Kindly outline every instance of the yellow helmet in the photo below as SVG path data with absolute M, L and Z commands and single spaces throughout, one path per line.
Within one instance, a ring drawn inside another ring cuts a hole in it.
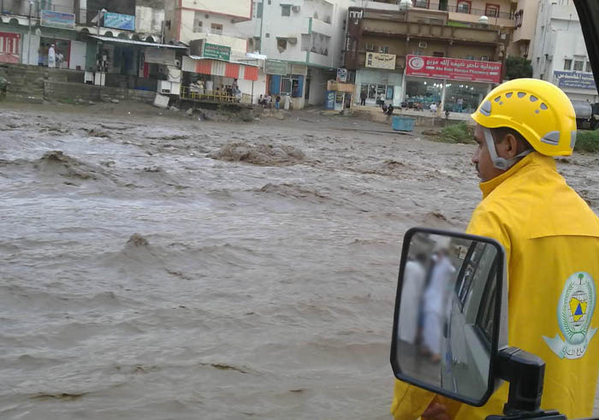
M 536 151 L 544 155 L 553 156 L 560 156 L 571 155 L 576 141 L 576 118 L 573 106 L 566 94 L 556 86 L 546 81 L 534 79 L 515 79 L 502 84 L 491 91 L 482 102 L 477 110 L 470 116 L 480 125 L 487 128 L 507 127 L 513 129 L 522 135 Z

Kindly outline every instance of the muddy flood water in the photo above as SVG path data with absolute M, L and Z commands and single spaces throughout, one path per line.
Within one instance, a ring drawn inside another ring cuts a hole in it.
M 422 225 L 463 229 L 480 197 L 476 175 L 469 161 L 474 146 L 436 143 L 411 136 L 378 133 L 366 130 L 388 128 L 357 120 L 303 113 L 285 120 L 267 119 L 247 124 L 206 122 L 184 117 L 109 115 L 44 110 L 0 109 L 0 375 L 0 418 L 9 420 L 130 419 L 388 419 L 393 383 L 389 355 L 393 307 L 402 237 L 408 227 Z M 599 157 L 576 155 L 558 168 L 597 212 L 599 208 Z

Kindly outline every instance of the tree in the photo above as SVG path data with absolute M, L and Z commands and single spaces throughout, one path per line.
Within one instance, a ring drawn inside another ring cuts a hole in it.
M 511 56 L 506 59 L 506 79 L 509 80 L 520 78 L 529 78 L 533 76 L 533 71 L 531 61 L 526 59 L 522 57 Z

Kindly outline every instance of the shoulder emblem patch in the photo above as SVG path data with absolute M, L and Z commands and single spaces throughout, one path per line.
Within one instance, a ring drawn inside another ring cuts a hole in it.
M 559 358 L 576 359 L 583 357 L 586 352 L 589 343 L 597 331 L 597 328 L 590 328 L 597 299 L 594 279 L 587 272 L 578 272 L 571 275 L 567 280 L 558 302 L 557 313 L 558 324 L 565 341 L 557 334 L 553 339 L 543 336 L 544 341 Z

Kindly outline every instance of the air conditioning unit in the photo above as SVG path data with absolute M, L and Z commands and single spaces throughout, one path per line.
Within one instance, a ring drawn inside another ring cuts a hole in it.
M 292 5 L 292 10 L 294 13 L 298 13 L 301 9 L 301 6 L 297 5 L 293 6 Z
M 419 42 L 418 47 L 421 48 L 426 49 L 427 47 L 427 43 L 425 42 Z

